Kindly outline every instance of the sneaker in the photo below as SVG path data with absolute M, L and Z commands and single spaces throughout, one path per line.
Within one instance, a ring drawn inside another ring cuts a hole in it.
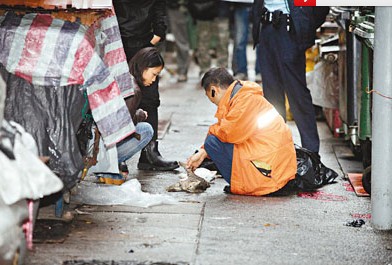
M 187 76 L 183 74 L 180 74 L 178 77 L 177 82 L 186 82 L 187 80 Z
M 248 78 L 248 76 L 244 73 L 238 73 L 236 74 L 232 77 L 236 80 L 247 80 Z
M 260 83 L 262 82 L 262 78 L 260 73 L 257 73 L 255 77 L 255 82 Z

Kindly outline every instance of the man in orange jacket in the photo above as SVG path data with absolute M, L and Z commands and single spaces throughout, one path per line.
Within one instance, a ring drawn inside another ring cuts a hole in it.
M 204 143 L 200 150 L 188 159 L 187 166 L 192 169 L 198 168 L 205 158 L 210 157 L 217 167 L 224 178 L 230 185 L 230 192 L 236 194 L 252 195 L 256 196 L 269 194 L 279 190 L 295 177 L 297 167 L 295 149 L 290 130 L 274 107 L 264 98 L 262 88 L 255 82 L 234 80 L 225 68 L 212 68 L 202 78 L 201 85 L 205 90 L 206 95 L 212 103 L 218 106 L 215 116 L 218 120 L 215 124 L 211 125 Z

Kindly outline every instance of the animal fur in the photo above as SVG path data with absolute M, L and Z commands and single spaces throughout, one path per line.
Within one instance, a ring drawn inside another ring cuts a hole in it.
M 180 166 L 181 166 L 185 169 L 187 174 L 185 178 L 180 179 L 180 181 L 166 188 L 166 190 L 170 192 L 174 192 L 183 191 L 191 193 L 199 193 L 204 192 L 208 187 L 209 189 L 210 185 L 208 181 L 207 181 L 203 178 L 198 176 L 190 169 L 186 168 L 186 164 L 182 162 L 179 162 Z

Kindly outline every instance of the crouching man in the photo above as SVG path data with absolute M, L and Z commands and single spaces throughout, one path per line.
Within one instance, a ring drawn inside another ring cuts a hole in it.
M 201 81 L 201 85 L 210 101 L 218 107 L 215 116 L 218 121 L 209 127 L 208 134 L 202 147 L 188 159 L 187 166 L 193 170 L 200 166 L 204 159 L 209 157 L 215 164 L 224 178 L 230 185 L 230 192 L 234 194 L 252 195 L 256 196 L 269 194 L 281 189 L 291 180 L 295 179 L 296 169 L 296 154 L 290 130 L 273 106 L 264 98 L 262 88 L 255 82 L 234 80 L 232 76 L 223 68 L 212 68 L 204 75 Z

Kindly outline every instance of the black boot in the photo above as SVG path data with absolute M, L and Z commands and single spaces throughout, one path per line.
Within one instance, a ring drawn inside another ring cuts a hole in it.
M 157 142 L 153 140 L 146 147 L 142 149 L 140 158 L 138 164 L 138 169 L 143 170 L 166 171 L 174 170 L 175 169 L 179 167 L 178 162 L 176 161 L 168 161 L 164 160 L 158 150 L 158 144 Z

